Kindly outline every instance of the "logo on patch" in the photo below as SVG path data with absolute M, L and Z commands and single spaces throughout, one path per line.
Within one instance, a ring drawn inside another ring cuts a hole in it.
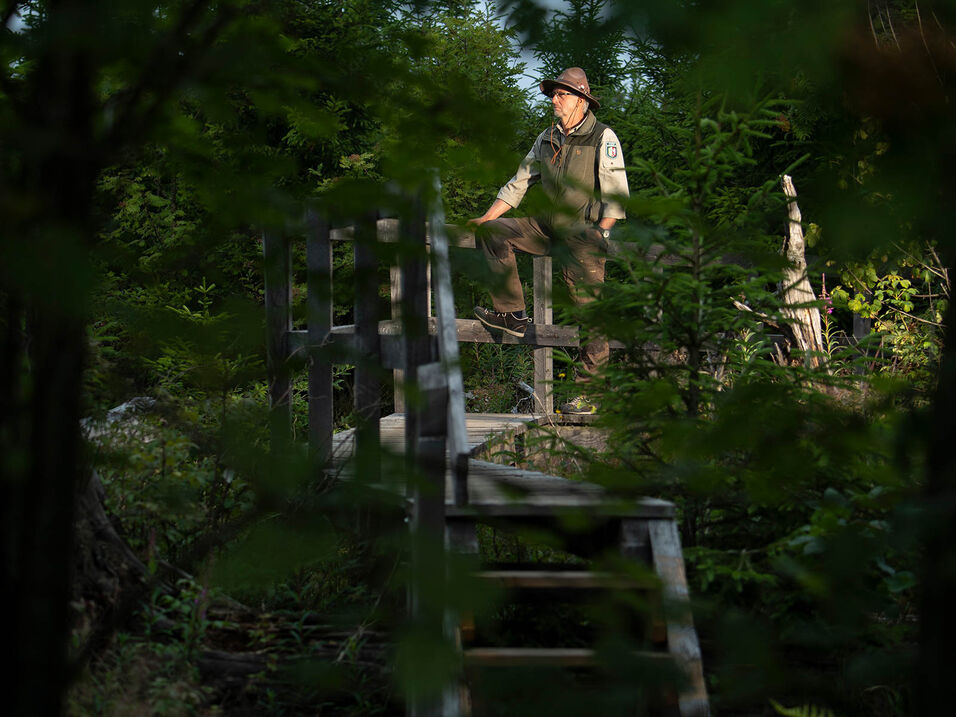
M 612 142 L 607 142 L 605 146 L 605 150 L 606 156 L 612 159 L 618 157 L 618 148 L 616 143 Z

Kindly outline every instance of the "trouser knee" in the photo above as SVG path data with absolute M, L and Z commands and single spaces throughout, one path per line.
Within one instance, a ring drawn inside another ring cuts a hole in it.
M 501 260 L 506 258 L 513 252 L 509 242 L 509 234 L 499 220 L 491 220 L 482 225 L 485 230 L 479 240 L 481 248 L 489 256 Z

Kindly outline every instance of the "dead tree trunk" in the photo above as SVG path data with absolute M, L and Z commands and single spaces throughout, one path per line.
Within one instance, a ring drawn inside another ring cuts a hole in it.
M 824 352 L 819 307 L 814 303 L 818 300 L 808 280 L 805 253 L 805 242 L 802 227 L 802 216 L 796 200 L 797 194 L 790 175 L 784 175 L 782 179 L 783 191 L 788 200 L 788 234 L 785 240 L 783 250 L 788 260 L 781 287 L 782 313 L 791 330 L 795 347 L 802 355 L 806 365 L 816 368 L 821 365 Z

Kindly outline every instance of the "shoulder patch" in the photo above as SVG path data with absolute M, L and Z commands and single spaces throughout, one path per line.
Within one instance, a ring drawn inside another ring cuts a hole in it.
M 618 157 L 618 147 L 616 142 L 605 142 L 605 153 L 607 157 L 612 159 Z

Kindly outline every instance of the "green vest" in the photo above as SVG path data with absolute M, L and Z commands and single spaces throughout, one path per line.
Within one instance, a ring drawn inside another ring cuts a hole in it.
M 548 196 L 554 203 L 554 207 L 547 221 L 553 226 L 565 226 L 584 223 L 596 223 L 600 218 L 601 205 L 598 172 L 599 153 L 603 134 L 608 125 L 597 121 L 590 109 L 581 125 L 560 146 L 553 136 L 546 136 L 540 145 L 540 162 L 543 187 Z

